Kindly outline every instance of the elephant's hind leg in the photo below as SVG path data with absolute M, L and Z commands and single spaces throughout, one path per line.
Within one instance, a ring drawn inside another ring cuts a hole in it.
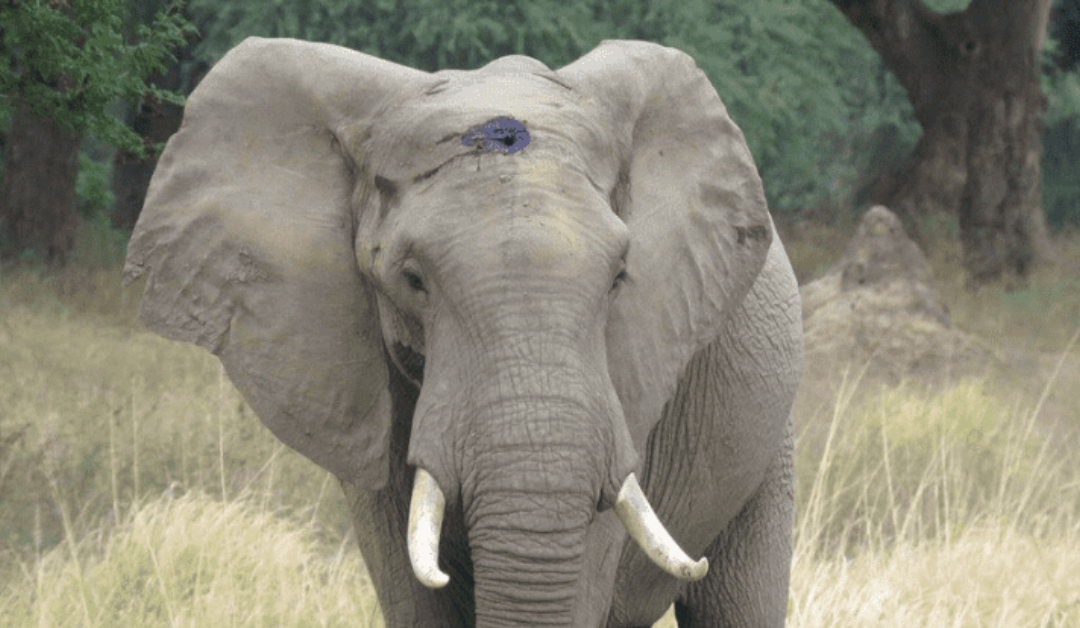
M 793 427 L 789 418 L 786 438 L 777 456 L 769 467 L 761 485 L 724 532 L 711 543 L 705 553 L 710 563 L 710 572 L 703 580 L 689 585 L 674 607 L 679 628 L 701 627 L 734 628 L 782 627 L 785 622 L 792 551 L 792 527 L 794 506 Z

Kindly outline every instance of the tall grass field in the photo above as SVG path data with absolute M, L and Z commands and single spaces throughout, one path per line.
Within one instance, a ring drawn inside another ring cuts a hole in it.
M 52 273 L 23 268 L 0 272 L 0 627 L 382 626 L 377 602 L 357 548 L 337 481 L 275 440 L 232 387 L 215 358 L 197 347 L 167 341 L 142 329 L 135 314 L 143 285 L 119 286 L 123 242 L 90 223 L 81 226 L 79 250 L 67 269 Z M 1080 628 L 1080 269 L 1080 233 L 1059 236 L 1060 265 L 1038 269 L 1025 287 L 994 285 L 975 293 L 964 291 L 958 245 L 945 228 L 928 255 L 955 325 L 979 337 L 996 351 L 1002 363 L 979 377 L 931 382 L 871 383 L 859 364 L 812 364 L 829 379 L 801 392 L 795 408 L 798 433 L 795 547 L 787 625 L 796 628 L 874 627 Z M 839 257 L 852 226 L 783 231 L 801 282 L 820 275 Z M 656 625 L 675 626 L 671 613 Z

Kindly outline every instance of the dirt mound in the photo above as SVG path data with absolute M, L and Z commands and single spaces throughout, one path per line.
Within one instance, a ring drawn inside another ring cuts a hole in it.
M 915 243 L 908 239 L 898 218 L 880 204 L 867 211 L 841 260 L 824 277 L 801 287 L 807 359 L 809 374 L 850 364 L 856 368 L 869 364 L 867 376 L 894 383 L 904 377 L 937 378 L 983 372 L 995 359 L 989 350 L 975 338 L 954 328 L 923 255 Z

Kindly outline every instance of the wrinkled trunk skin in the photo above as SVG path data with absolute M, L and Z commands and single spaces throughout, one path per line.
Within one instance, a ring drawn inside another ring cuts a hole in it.
M 467 333 L 435 323 L 425 338 L 424 384 L 414 413 L 408 462 L 431 473 L 446 496 L 448 520 L 460 513 L 471 569 L 476 627 L 487 628 L 519 626 L 599 626 L 607 609 L 623 536 L 611 509 L 598 515 L 600 501 L 612 504 L 619 488 L 612 486 L 637 466 L 618 400 L 601 364 L 603 347 L 594 334 L 582 337 L 563 329 L 535 332 L 523 326 L 525 305 L 538 309 L 532 301 L 520 306 L 508 297 L 486 327 Z M 463 347 L 452 344 L 456 338 L 480 336 Z M 453 567 L 443 551 L 445 541 L 440 546 L 440 566 Z M 573 304 L 562 304 L 563 311 L 572 311 Z M 459 302 L 459 312 L 470 309 Z
M 579 588 L 579 577 L 582 567 L 589 504 L 579 499 L 568 503 L 561 496 L 536 494 L 529 496 L 514 492 L 486 494 L 482 508 L 494 511 L 469 530 L 469 537 L 474 568 L 477 627 L 509 626 L 570 626 Z M 527 498 L 535 505 L 531 510 L 519 511 L 510 505 Z M 506 507 L 506 512 L 496 512 Z
M 594 524 L 601 501 L 613 506 L 621 482 L 638 464 L 615 389 L 607 375 L 602 313 L 595 304 L 607 282 L 578 285 L 568 280 L 598 264 L 611 262 L 584 238 L 569 243 L 563 233 L 526 218 L 473 236 L 478 242 L 465 253 L 447 253 L 439 280 L 440 291 L 454 296 L 424 321 L 422 344 L 405 337 L 409 346 L 423 346 L 425 356 L 422 387 L 414 413 L 408 460 L 433 476 L 446 498 L 448 511 L 459 505 L 472 568 L 476 623 L 478 627 L 598 625 L 606 606 L 595 602 L 598 595 L 610 595 L 617 553 L 606 564 L 592 553 L 609 548 L 614 541 L 594 542 L 594 536 L 615 520 L 606 512 L 601 525 Z M 609 238 L 621 233 L 612 224 Z
M 586 535 L 596 512 L 604 445 L 590 429 L 597 421 L 568 411 L 557 414 L 504 412 L 478 431 L 490 442 L 483 445 L 463 477 L 462 498 L 474 569 L 476 618 L 478 627 L 535 626 L 573 626 L 575 607 L 585 600 L 579 600 Z
M 76 234 L 75 193 L 80 137 L 69 132 L 49 117 L 32 113 L 25 103 L 20 103 L 13 115 L 4 150 L 4 164 L 0 184 L 0 258 L 13 258 L 28 250 L 39 252 L 47 264 L 64 265 L 75 244 Z

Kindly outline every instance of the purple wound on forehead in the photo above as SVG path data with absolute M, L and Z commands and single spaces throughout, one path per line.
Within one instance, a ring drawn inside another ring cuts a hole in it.
M 511 154 L 521 150 L 529 144 L 530 136 L 523 123 L 508 117 L 498 117 L 468 131 L 462 136 L 462 144 L 466 146 L 477 146 L 486 151 L 499 152 Z

